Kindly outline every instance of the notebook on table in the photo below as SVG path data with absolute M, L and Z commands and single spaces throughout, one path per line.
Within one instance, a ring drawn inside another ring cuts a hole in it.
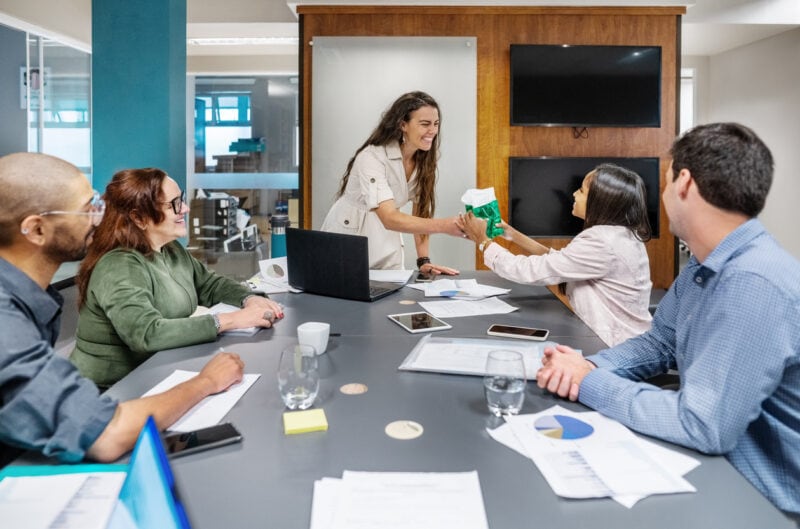
M 387 282 L 369 281 L 369 270 L 368 237 L 290 228 L 286 232 L 288 277 L 290 286 L 310 293 L 345 299 L 364 301 L 373 301 L 384 297 L 401 288 L 404 284 Z

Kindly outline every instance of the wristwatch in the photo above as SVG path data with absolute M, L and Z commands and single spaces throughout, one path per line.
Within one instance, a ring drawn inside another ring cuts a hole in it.
M 488 246 L 488 245 L 492 243 L 494 241 L 491 239 L 487 238 L 478 245 L 478 249 L 483 253 Z

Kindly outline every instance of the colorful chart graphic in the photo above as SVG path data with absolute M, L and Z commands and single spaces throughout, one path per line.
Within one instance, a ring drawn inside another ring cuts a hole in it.
M 585 422 L 569 416 L 559 415 L 545 415 L 537 419 L 534 424 L 535 429 L 546 436 L 556 439 L 563 439 L 568 440 L 581 439 L 589 436 L 594 432 L 594 428 L 589 424 Z

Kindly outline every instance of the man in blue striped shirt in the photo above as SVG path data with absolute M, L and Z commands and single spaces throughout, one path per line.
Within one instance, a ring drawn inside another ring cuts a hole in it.
M 671 150 L 672 162 L 662 197 L 673 234 L 685 241 L 693 255 L 657 308 L 651 331 L 585 359 L 566 345 L 547 350 L 537 380 L 540 387 L 581 402 L 641 433 L 711 454 L 723 454 L 762 493 L 796 520 L 800 520 L 800 281 L 800 263 L 779 246 L 756 218 L 763 208 L 772 180 L 773 162 L 770 151 L 751 129 L 732 122 L 698 126 L 677 139 Z M 660 389 L 642 380 L 677 368 L 681 382 L 679 391 Z

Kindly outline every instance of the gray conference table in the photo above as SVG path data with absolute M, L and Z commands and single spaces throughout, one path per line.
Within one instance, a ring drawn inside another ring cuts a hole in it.
M 487 412 L 480 377 L 397 371 L 400 364 L 419 339 L 387 319 L 386 314 L 415 311 L 419 306 L 400 304 L 401 300 L 423 300 L 422 293 L 406 288 L 374 303 L 347 301 L 306 294 L 279 294 L 271 296 L 285 306 L 286 317 L 271 330 L 264 330 L 251 337 L 222 337 L 218 342 L 160 352 L 108 391 L 123 400 L 139 396 L 177 368 L 198 370 L 220 347 L 240 354 L 246 362 L 246 371 L 262 375 L 226 417 L 242 432 L 245 442 L 173 460 L 173 466 L 194 528 L 217 529 L 221 527 L 301 529 L 309 528 L 313 482 L 324 477 L 341 477 L 343 470 L 382 471 L 478 471 L 489 525 L 493 529 L 554 528 L 768 528 L 795 527 L 722 457 L 709 457 L 674 447 L 701 460 L 702 464 L 686 476 L 699 492 L 692 494 L 652 496 L 628 510 L 609 499 L 569 500 L 556 497 L 533 463 L 490 438 L 484 428 L 498 425 Z M 296 326 L 306 321 L 327 321 L 340 336 L 331 338 L 327 354 L 320 356 L 321 388 L 315 407 L 324 408 L 329 424 L 329 431 L 284 436 L 282 424 L 283 407 L 274 378 L 281 349 L 296 341 Z M 514 288 L 503 299 L 521 310 L 510 314 L 449 319 L 453 329 L 436 333 L 441 336 L 484 337 L 490 323 L 518 324 L 550 329 L 550 339 L 593 353 L 604 347 L 601 341 L 545 288 L 513 285 L 487 272 L 473 272 L 481 283 Z M 534 413 L 558 403 L 579 411 L 587 408 L 550 396 L 529 382 L 523 413 Z M 423 436 L 406 442 L 387 437 L 383 431 L 386 424 L 399 419 L 415 420 L 425 428 Z M 352 382 L 367 384 L 369 390 L 363 395 L 343 395 L 338 388 Z

